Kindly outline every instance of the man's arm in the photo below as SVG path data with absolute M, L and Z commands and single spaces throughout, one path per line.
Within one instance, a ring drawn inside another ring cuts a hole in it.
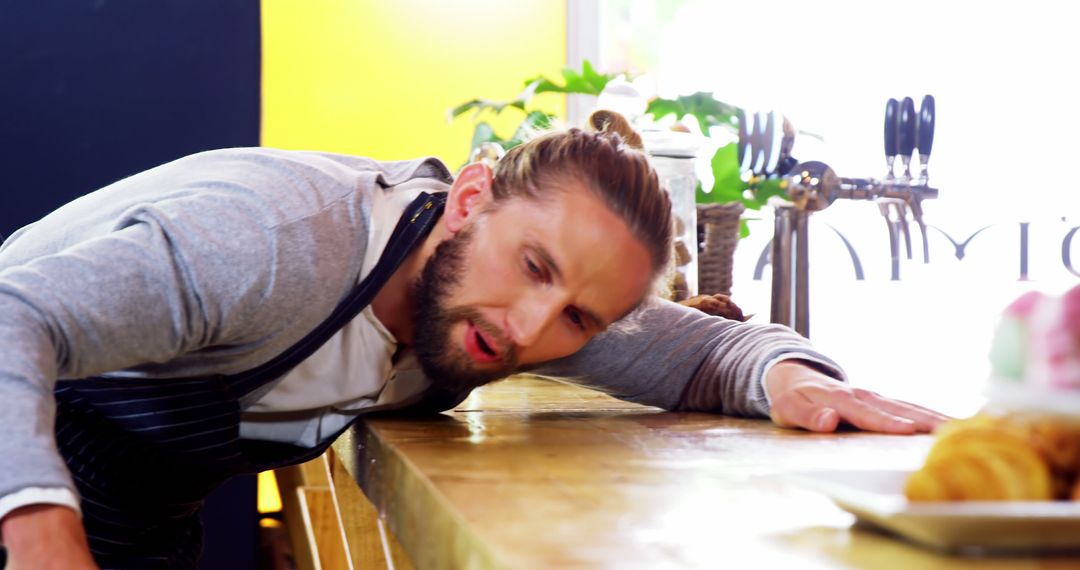
M 149 374 L 235 372 L 212 354 L 217 345 L 242 355 L 274 354 L 297 340 L 288 334 L 305 332 L 337 303 L 339 295 L 318 281 L 328 275 L 320 264 L 342 266 L 342 262 L 296 252 L 297 242 L 315 239 L 287 226 L 268 226 L 250 209 L 226 200 L 193 200 L 139 208 L 118 221 L 112 231 L 49 254 L 20 259 L 20 250 L 33 250 L 33 240 L 7 245 L 0 255 L 0 368 L 0 425 L 5 426 L 0 449 L 8 467 L 0 470 L 0 498 L 26 497 L 3 502 L 3 534 L 17 531 L 6 515 L 38 501 L 28 488 L 65 489 L 73 495 L 76 491 L 54 441 L 55 409 L 53 390 L 57 378 L 80 378 L 139 366 Z M 251 367 L 242 357 L 229 358 L 228 366 Z M 47 236 L 63 240 L 63 228 L 52 227 Z M 36 517 L 18 517 L 28 524 Z M 344 287 L 349 280 L 344 276 L 338 279 Z
M 230 283 L 213 284 L 204 265 L 193 264 L 190 256 L 221 256 L 215 263 L 237 263 L 238 272 L 246 270 L 240 256 L 263 259 L 270 257 L 255 244 L 245 249 L 237 245 L 210 253 L 182 251 L 178 242 L 188 239 L 188 230 L 172 228 L 169 219 L 157 220 L 148 212 L 125 221 L 114 231 L 21 264 L 7 266 L 0 274 L 0 425 L 4 425 L 5 437 L 0 438 L 0 457 L 7 457 L 14 468 L 0 470 L 0 498 L 28 487 L 73 487 L 54 445 L 55 406 L 52 393 L 57 377 L 80 378 L 148 363 L 161 363 L 217 342 L 234 331 L 227 330 L 232 317 L 225 317 L 227 303 L 232 310 L 253 304 L 265 294 L 265 276 L 240 277 Z
M 163 361 L 181 350 L 194 348 L 195 343 L 176 311 L 185 311 L 198 306 L 179 289 L 179 283 L 169 284 L 169 257 L 162 254 L 170 249 L 163 233 L 147 224 L 134 224 L 102 237 L 20 265 L 10 266 L 0 273 L 0 425 L 4 426 L 5 437 L 0 438 L 0 456 L 8 458 L 7 468 L 0 471 L 0 494 L 2 533 L 14 565 L 21 560 L 30 566 L 48 558 L 35 557 L 56 547 L 56 559 L 72 563 L 88 556 L 77 512 L 70 507 L 77 493 L 54 441 L 55 405 L 52 392 L 58 375 L 81 376 L 127 367 L 140 362 Z M 58 528 L 58 533 L 40 534 L 51 526 Z M 61 556 L 70 551 L 72 559 Z
M 799 357 L 818 363 L 827 374 L 839 379 L 844 378 L 839 366 L 812 348 L 808 341 L 787 327 L 744 323 L 708 315 L 701 311 L 660 299 L 650 302 L 591 341 L 578 353 L 543 366 L 536 373 L 558 377 L 607 393 L 618 398 L 671 410 L 716 412 L 735 416 L 768 417 L 770 406 L 762 381 L 767 368 L 786 358 Z
M 787 326 L 743 323 L 709 315 L 662 299 L 643 307 L 617 326 L 593 339 L 582 351 L 534 370 L 538 374 L 559 377 L 631 401 L 671 410 L 704 411 L 751 417 L 770 417 L 780 425 L 827 431 L 835 429 L 841 419 L 867 429 L 907 432 L 932 428 L 942 417 L 928 410 L 892 401 L 846 385 L 842 369 Z M 913 416 L 914 422 L 890 422 Z

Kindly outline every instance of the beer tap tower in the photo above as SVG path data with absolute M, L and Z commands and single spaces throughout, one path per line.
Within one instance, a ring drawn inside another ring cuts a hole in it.
M 922 200 L 937 198 L 938 190 L 929 186 L 928 165 L 934 135 L 935 107 L 933 96 L 927 95 L 922 100 L 920 111 L 916 116 L 913 100 L 909 97 L 900 102 L 891 98 L 886 107 L 884 131 L 887 171 L 882 179 L 839 177 L 828 165 L 817 161 L 799 162 L 790 156 L 794 133 L 787 122 L 771 113 L 765 121 L 760 114 L 755 116 L 752 127 L 740 116 L 740 155 L 742 168 L 753 176 L 780 176 L 787 185 L 787 201 L 775 207 L 774 235 L 771 248 L 772 282 L 771 321 L 789 326 L 809 338 L 808 236 L 807 225 L 811 214 L 827 207 L 838 199 L 876 201 L 889 229 L 894 279 L 898 274 L 901 237 L 905 242 L 908 259 L 912 253 L 907 211 L 921 231 L 924 264 L 929 262 L 926 225 L 923 220 Z M 919 164 L 919 176 L 912 178 L 912 157 L 917 148 Z M 774 127 L 781 121 L 784 127 L 782 132 Z M 898 175 L 894 171 L 898 165 L 903 169 Z

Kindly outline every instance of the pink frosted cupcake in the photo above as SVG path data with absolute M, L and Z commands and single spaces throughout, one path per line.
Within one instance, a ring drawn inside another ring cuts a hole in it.
M 990 353 L 993 378 L 990 387 L 991 404 L 998 408 L 1052 412 L 1075 417 L 1080 416 L 1080 286 L 1076 286 L 1059 297 L 1033 292 L 1024 294 L 1006 308 L 995 333 Z
M 936 438 L 923 467 L 912 474 L 905 485 L 905 495 L 912 501 L 986 501 L 1009 500 L 1027 501 L 1080 500 L 1080 285 L 1057 297 L 1029 291 L 1007 306 L 995 331 L 990 354 L 993 376 L 988 384 L 988 404 L 973 418 L 950 421 L 936 431 Z

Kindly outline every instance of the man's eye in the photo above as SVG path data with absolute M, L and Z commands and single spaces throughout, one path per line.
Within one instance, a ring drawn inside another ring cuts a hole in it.
M 542 271 L 531 259 L 527 258 L 525 260 L 528 271 L 538 277 L 542 277 Z
M 581 315 L 578 311 L 571 309 L 567 310 L 568 317 L 573 324 L 580 329 L 583 330 L 585 329 L 585 324 L 583 319 Z

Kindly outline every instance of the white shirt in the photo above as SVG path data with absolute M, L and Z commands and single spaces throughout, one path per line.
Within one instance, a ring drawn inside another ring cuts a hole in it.
M 265 391 L 255 395 L 254 402 L 241 402 L 244 409 L 240 431 L 241 438 L 277 441 L 313 447 L 352 421 L 359 413 L 393 405 L 419 393 L 430 385 L 411 349 L 404 349 L 395 365 L 393 358 L 399 346 L 397 339 L 382 325 L 369 305 L 312 355 Z M 406 208 L 421 191 L 442 191 L 446 187 L 429 179 L 415 179 L 374 195 L 368 241 L 361 273 L 361 280 L 369 274 L 385 249 L 393 229 Z

